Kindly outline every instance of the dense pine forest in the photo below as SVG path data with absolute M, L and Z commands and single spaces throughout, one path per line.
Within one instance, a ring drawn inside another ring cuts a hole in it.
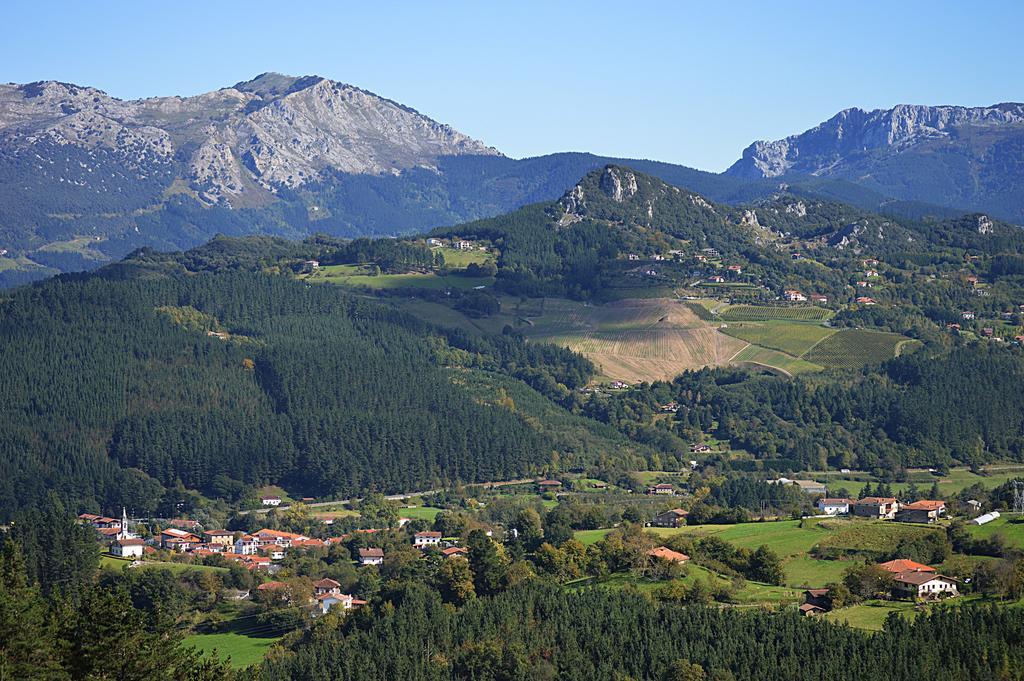
M 573 416 L 548 401 L 562 399 L 588 380 L 593 368 L 584 358 L 554 346 L 526 343 L 514 336 L 480 337 L 445 331 L 333 287 L 312 287 L 283 276 L 247 271 L 220 241 L 206 250 L 172 259 L 145 253 L 95 275 L 67 276 L 11 292 L 0 305 L 0 517 L 53 489 L 72 507 L 112 510 L 125 503 L 140 516 L 179 500 L 178 485 L 237 503 L 263 483 L 280 483 L 313 496 L 422 489 L 448 482 L 497 480 L 541 471 L 557 449 L 565 462 L 608 452 L 626 442 L 612 431 L 589 441 L 585 453 L 562 434 L 556 443 L 550 427 Z M 482 401 L 451 378 L 454 369 L 484 380 L 489 375 L 522 382 L 531 402 L 557 415 L 542 433 L 513 408 Z M 589 428 L 577 418 L 567 430 Z
M 949 681 L 986 678 L 1011 680 L 1022 678 L 1024 662 L 1024 610 L 971 608 L 951 609 L 908 622 L 892 617 L 882 632 L 871 635 L 844 627 L 799 618 L 795 613 L 778 614 L 655 603 L 638 594 L 594 590 L 574 593 L 547 587 L 524 586 L 494 597 L 474 600 L 457 612 L 445 606 L 437 595 L 416 587 L 394 591 L 376 612 L 359 614 L 337 630 L 316 626 L 293 654 L 264 664 L 261 679 L 337 680 L 402 679 L 422 681 L 448 679 L 503 680 L 533 679 L 669 681 L 755 679 L 770 681 L 876 679 L 882 681 L 921 678 Z

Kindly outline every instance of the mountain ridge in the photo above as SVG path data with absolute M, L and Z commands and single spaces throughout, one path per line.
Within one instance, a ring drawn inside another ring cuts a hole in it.
M 1024 222 L 1024 201 L 1019 194 L 1024 181 L 1024 104 L 1007 102 L 982 107 L 906 105 L 868 111 L 858 108 L 844 109 L 826 121 L 806 131 L 774 141 L 757 141 L 745 148 L 740 159 L 725 171 L 726 175 L 748 179 L 816 177 L 848 180 L 898 199 L 925 202 L 971 210 L 986 210 L 1011 221 Z

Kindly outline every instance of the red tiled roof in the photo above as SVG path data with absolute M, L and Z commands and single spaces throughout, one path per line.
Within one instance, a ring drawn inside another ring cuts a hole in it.
M 417 537 L 430 538 L 439 538 L 442 536 L 442 532 L 432 531 L 424 531 L 422 532 L 418 532 L 414 535 Z
M 646 555 L 656 558 L 677 562 L 684 562 L 689 560 L 689 556 L 672 550 L 664 546 L 660 546 L 648 551 Z
M 945 508 L 945 502 L 936 500 L 920 500 L 903 506 L 904 509 L 913 510 L 936 511 L 941 510 Z
M 331 593 L 325 593 L 318 596 L 317 597 L 318 600 L 336 599 L 340 601 L 347 600 L 354 600 L 352 596 L 347 594 Z
M 361 557 L 383 557 L 384 553 L 383 549 L 379 548 L 361 548 L 358 552 Z
M 936 573 L 935 569 L 929 566 L 907 559 L 896 559 L 879 564 L 879 566 L 885 570 L 894 573 L 921 572 Z
M 329 578 L 325 578 L 313 583 L 313 586 L 317 588 L 339 588 L 341 584 Z
M 264 583 L 257 586 L 257 590 L 262 591 L 275 590 L 284 588 L 288 585 L 283 582 L 277 581 L 271 581 Z
M 268 529 L 264 528 L 252 534 L 255 536 L 261 537 L 265 536 L 277 538 L 292 539 L 292 540 L 307 539 L 304 535 Z
M 456 555 L 468 554 L 468 549 L 461 547 L 449 547 L 441 551 L 442 555 L 448 557 Z

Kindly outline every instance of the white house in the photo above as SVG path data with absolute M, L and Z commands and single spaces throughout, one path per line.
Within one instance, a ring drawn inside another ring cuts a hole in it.
M 383 549 L 377 548 L 362 548 L 358 551 L 360 565 L 380 565 L 383 563 L 384 555 Z
M 351 595 L 332 592 L 328 592 L 316 597 L 317 599 L 321 614 L 325 614 L 334 607 L 339 607 L 344 610 L 352 609 L 354 599 Z
M 850 511 L 850 500 L 841 498 L 822 498 L 817 503 L 818 512 L 827 515 L 847 515 Z
M 894 578 L 897 592 L 904 597 L 933 599 L 945 596 L 955 596 L 959 593 L 955 580 L 941 575 L 925 572 L 904 572 L 897 574 Z
M 318 597 L 327 594 L 340 594 L 340 583 L 328 578 L 325 578 L 313 583 L 315 594 Z
M 441 532 L 431 531 L 425 531 L 423 532 L 419 532 L 414 535 L 414 546 L 423 549 L 440 546 L 442 536 Z
M 279 506 L 282 502 L 282 498 L 275 496 L 266 496 L 261 498 L 261 502 L 263 506 L 275 507 Z
M 260 540 L 257 538 L 250 535 L 244 535 L 235 541 L 234 548 L 234 553 L 242 555 L 255 555 L 258 551 L 260 547 Z
M 111 554 L 118 557 L 127 558 L 139 558 L 143 555 L 144 541 L 138 538 L 130 538 L 128 539 L 118 539 L 113 542 L 110 547 Z

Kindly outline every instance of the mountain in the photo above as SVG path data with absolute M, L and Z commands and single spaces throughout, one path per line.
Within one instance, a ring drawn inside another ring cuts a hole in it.
M 771 178 L 800 182 L 808 177 L 844 180 L 897 199 L 986 212 L 1010 221 L 1024 222 L 1024 104 L 1008 103 L 985 107 L 899 105 L 891 109 L 868 111 L 856 108 L 847 109 L 809 131 L 772 142 L 758 141 L 743 150 L 742 157 L 724 173 L 731 177 L 753 179 Z

